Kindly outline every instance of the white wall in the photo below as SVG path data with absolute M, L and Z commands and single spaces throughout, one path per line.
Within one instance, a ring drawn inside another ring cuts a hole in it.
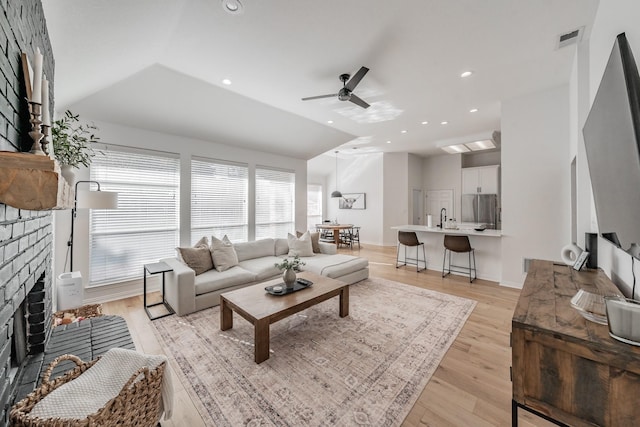
M 182 201 L 190 201 L 190 161 L 192 156 L 197 156 L 249 164 L 249 176 L 255 176 L 255 169 L 257 165 L 295 171 L 296 177 L 295 187 L 296 209 L 295 223 L 298 230 L 306 229 L 307 195 L 307 162 L 303 160 L 243 149 L 227 145 L 137 129 L 94 120 L 102 141 L 109 144 L 161 151 L 179 154 L 181 159 L 181 175 L 180 196 Z M 74 250 L 74 270 L 81 271 L 86 284 L 88 276 L 89 254 L 88 241 L 88 210 L 79 211 L 75 227 Z M 111 300 L 138 294 L 142 291 L 141 279 L 119 284 L 90 288 L 85 290 L 85 302 L 94 302 Z M 66 241 L 70 231 L 70 215 L 67 211 L 55 213 L 55 233 L 56 237 L 54 273 L 56 277 L 63 271 L 66 248 Z M 182 203 L 180 215 L 181 232 L 180 239 L 181 245 L 190 245 L 190 203 Z M 79 172 L 79 179 L 88 179 L 87 170 Z M 250 223 L 249 239 L 253 240 L 255 229 Z M 251 199 L 254 186 L 250 184 L 249 198 Z M 253 218 L 251 204 L 249 216 Z
M 597 228 L 587 171 L 588 170 L 581 136 L 584 119 L 597 91 L 616 36 L 621 32 L 625 32 L 638 65 L 640 58 L 640 3 L 636 0 L 601 0 L 591 34 L 588 41 L 583 42 L 578 51 L 576 82 L 578 89 L 578 100 L 583 100 L 577 104 L 579 118 L 578 129 L 580 137 L 575 149 L 578 153 L 578 165 L 583 172 L 579 175 L 579 185 L 583 185 L 578 192 L 579 217 L 578 222 L 578 237 L 584 236 L 584 232 L 596 232 Z M 629 295 L 633 281 L 631 257 L 600 237 L 598 252 L 598 264 L 622 291 Z M 635 262 L 635 275 L 640 278 L 640 262 Z
M 460 219 L 461 205 L 461 154 L 444 154 L 442 155 L 425 158 L 423 162 L 423 175 L 424 183 L 423 185 L 425 196 L 427 191 L 434 190 L 443 190 L 454 189 L 454 213 L 447 212 L 447 217 Z M 434 218 L 434 224 L 438 221 Z
M 383 158 L 383 219 L 382 223 L 383 237 L 383 245 L 388 246 L 395 246 L 397 241 L 397 231 L 390 228 L 393 226 L 402 225 L 410 223 L 409 212 L 409 164 L 408 153 L 384 153 Z
M 425 193 L 423 187 L 424 182 L 423 179 L 423 164 L 424 158 L 414 154 L 408 154 L 408 203 L 409 201 L 408 210 L 408 224 L 412 224 L 413 216 L 413 190 L 421 190 L 422 197 L 420 202 L 421 206 L 421 215 L 420 222 L 422 225 L 426 225 L 425 213 Z
M 570 237 L 570 199 L 569 122 L 569 85 L 565 85 L 502 102 L 502 206 L 503 210 L 502 225 L 502 285 L 521 287 L 524 280 L 523 258 L 532 258 L 557 260 L 562 247 L 567 244 Z
M 374 153 L 339 157 L 338 164 L 338 184 L 337 189 L 343 193 L 366 193 L 366 210 L 356 210 L 338 209 L 338 199 L 332 199 L 329 194 L 336 189 L 334 171 L 327 178 L 327 219 L 336 220 L 341 223 L 353 224 L 361 227 L 360 233 L 361 243 L 379 245 L 383 244 L 382 224 L 383 216 L 383 153 Z

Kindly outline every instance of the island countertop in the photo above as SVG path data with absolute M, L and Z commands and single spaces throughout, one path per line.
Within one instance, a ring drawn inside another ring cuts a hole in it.
M 391 229 L 403 231 L 410 231 L 434 233 L 444 234 L 476 236 L 493 237 L 501 237 L 502 235 L 501 230 L 490 229 L 486 229 L 483 231 L 477 231 L 470 227 L 463 226 L 455 229 L 442 229 L 438 227 L 429 227 L 422 225 L 400 225 L 398 226 L 392 226 Z

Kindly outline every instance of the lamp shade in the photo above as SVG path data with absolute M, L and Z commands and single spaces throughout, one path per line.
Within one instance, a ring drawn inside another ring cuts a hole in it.
M 116 209 L 118 206 L 118 192 L 100 191 L 79 191 L 77 195 L 77 208 L 102 209 Z
M 342 197 L 342 193 L 340 191 L 336 190 L 332 192 L 331 195 L 332 198 L 340 198 Z

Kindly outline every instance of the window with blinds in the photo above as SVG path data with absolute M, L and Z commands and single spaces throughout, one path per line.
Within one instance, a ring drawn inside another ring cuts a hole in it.
M 214 160 L 198 159 L 193 159 L 191 163 L 191 238 L 192 244 L 198 241 L 201 237 L 214 235 L 220 239 L 226 234 L 232 242 L 248 241 L 248 165 L 226 163 Z
M 291 171 L 274 170 L 258 166 L 256 170 L 256 200 L 255 204 L 256 216 L 256 224 L 255 239 L 286 237 L 288 233 L 295 233 L 295 173 Z
M 93 157 L 90 178 L 99 182 L 102 190 L 118 192 L 118 209 L 108 210 L 90 210 L 90 271 L 89 286 L 94 285 L 141 278 L 144 263 L 155 262 L 161 258 L 174 256 L 179 239 L 179 159 L 169 154 L 148 151 L 142 152 L 108 148 L 100 151 L 104 154 Z
M 309 184 L 307 187 L 307 226 L 308 230 L 315 231 L 315 224 L 322 224 L 322 202 L 323 198 L 322 194 L 322 185 L 316 184 Z

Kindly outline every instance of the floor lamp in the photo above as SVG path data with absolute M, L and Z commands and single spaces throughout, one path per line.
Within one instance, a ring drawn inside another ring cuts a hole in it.
M 75 187 L 74 204 L 72 211 L 71 234 L 67 244 L 70 249 L 70 271 L 73 272 L 73 253 L 74 225 L 77 213 L 77 209 L 83 208 L 94 209 L 116 209 L 118 206 L 118 192 L 101 191 L 100 184 L 99 182 L 90 180 L 84 181 L 76 181 Z M 97 185 L 97 191 L 84 191 L 79 194 L 78 191 L 78 185 L 84 183 Z

